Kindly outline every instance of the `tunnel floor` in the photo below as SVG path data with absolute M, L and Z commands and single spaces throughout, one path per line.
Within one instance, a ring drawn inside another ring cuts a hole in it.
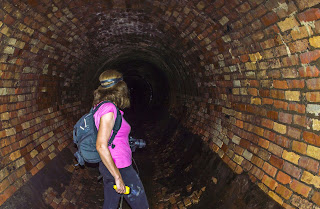
M 158 121 L 154 115 L 150 114 L 149 120 L 126 117 L 132 128 L 132 136 L 142 138 L 147 142 L 147 146 L 132 153 L 135 161 L 134 168 L 138 168 L 141 179 L 144 185 L 151 209 L 180 209 L 184 208 L 199 209 L 245 209 L 255 209 L 280 208 L 282 207 L 262 191 L 258 186 L 251 182 L 247 174 L 236 175 L 220 158 L 197 136 L 190 133 L 181 126 L 179 121 L 169 117 L 161 117 Z M 102 208 L 103 202 L 103 186 L 102 181 L 96 181 L 99 174 L 97 166 L 74 167 L 75 159 L 69 159 L 69 162 L 63 165 L 65 171 L 71 177 L 63 182 L 61 175 L 51 186 L 44 187 L 39 193 L 42 205 L 30 204 L 31 199 L 24 198 L 32 189 L 27 190 L 18 197 L 12 197 L 0 208 L 7 209 L 20 208 L 24 201 L 28 202 L 28 209 L 89 209 Z M 62 156 L 62 161 L 66 158 L 71 158 L 75 148 L 72 143 L 67 149 L 68 155 Z M 123 200 L 123 209 L 130 209 L 127 203 Z M 45 178 L 55 178 L 40 174 Z M 50 172 L 49 168 L 46 172 Z
M 185 208 L 200 209 L 227 208 L 225 209 L 262 208 L 281 208 L 281 206 L 275 202 L 257 186 L 251 182 L 246 174 L 236 175 L 224 164 L 220 158 L 204 145 L 198 137 L 189 133 L 179 126 L 179 122 L 175 120 L 163 117 L 157 121 L 155 116 L 148 117 L 151 120 L 135 120 L 128 115 L 128 121 L 135 121 L 132 123 L 133 136 L 138 136 L 147 141 L 147 146 L 142 149 L 138 149 L 132 154 L 135 162 L 134 166 L 138 171 L 144 185 L 151 209 L 180 209 Z M 56 198 L 53 191 L 47 191 L 47 199 L 52 208 L 77 208 L 81 209 L 94 208 L 102 208 L 103 200 L 103 188 L 102 181 L 96 181 L 99 174 L 97 167 L 76 168 L 73 166 L 68 167 L 73 173 L 70 185 L 66 189 L 62 194 L 60 198 Z M 131 209 L 124 200 L 122 209 Z M 176 139 L 170 142 L 166 139 Z

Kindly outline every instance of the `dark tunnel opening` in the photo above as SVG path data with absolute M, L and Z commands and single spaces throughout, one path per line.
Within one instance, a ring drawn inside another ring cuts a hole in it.
M 153 108 L 161 108 L 165 109 L 168 108 L 169 103 L 169 94 L 170 90 L 167 78 L 163 71 L 158 67 L 154 64 L 149 63 L 142 60 L 133 60 L 131 61 L 127 61 L 113 66 L 117 69 L 124 74 L 124 79 L 128 86 L 130 92 L 131 106 L 127 111 L 138 114 Z

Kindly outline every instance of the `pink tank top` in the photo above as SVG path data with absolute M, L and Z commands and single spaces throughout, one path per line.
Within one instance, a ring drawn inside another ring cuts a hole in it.
M 113 144 L 116 146 L 113 148 L 110 147 L 112 146 L 108 146 L 109 149 L 112 157 L 117 168 L 124 168 L 130 166 L 132 163 L 132 151 L 131 151 L 128 139 L 131 129 L 130 125 L 128 123 L 123 117 L 124 112 L 120 110 L 120 112 L 122 116 L 122 121 L 121 126 L 117 134 L 114 139 Z M 106 103 L 100 106 L 100 107 L 94 115 L 95 125 L 99 131 L 100 119 L 104 114 L 110 113 L 108 112 L 113 112 L 115 120 L 117 116 L 117 111 L 115 105 L 111 103 Z M 113 132 L 112 130 L 111 133 L 110 138 Z

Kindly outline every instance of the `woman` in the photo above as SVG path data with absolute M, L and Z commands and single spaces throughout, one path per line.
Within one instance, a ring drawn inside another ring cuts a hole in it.
M 149 208 L 147 198 L 141 180 L 132 166 L 132 154 L 128 139 L 131 127 L 123 117 L 123 112 L 120 110 L 122 117 L 122 121 L 121 126 L 113 142 L 114 146 L 108 146 L 108 144 L 117 115 L 117 111 L 115 105 L 121 110 L 130 106 L 130 102 L 128 89 L 126 83 L 123 81 L 122 74 L 115 70 L 107 70 L 100 75 L 99 79 L 101 84 L 94 92 L 94 98 L 93 105 L 95 106 L 103 101 L 110 101 L 114 103 L 106 103 L 102 105 L 94 115 L 95 122 L 98 132 L 96 146 L 98 152 L 102 160 L 99 164 L 99 172 L 103 175 L 104 191 L 104 202 L 103 209 L 116 209 L 118 205 L 120 197 L 125 191 L 125 186 L 129 186 L 131 191 L 129 195 L 124 195 L 127 202 L 128 202 L 132 209 L 145 209 Z M 117 189 L 113 189 L 113 185 L 116 185 Z

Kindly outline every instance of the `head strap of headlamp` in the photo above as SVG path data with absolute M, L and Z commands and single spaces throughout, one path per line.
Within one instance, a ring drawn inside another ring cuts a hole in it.
M 118 82 L 123 80 L 122 76 L 121 78 L 116 78 L 104 80 L 100 81 L 100 83 L 103 88 L 108 88 L 113 86 L 118 83 Z M 110 83 L 108 84 L 104 85 L 106 84 L 104 83 Z

